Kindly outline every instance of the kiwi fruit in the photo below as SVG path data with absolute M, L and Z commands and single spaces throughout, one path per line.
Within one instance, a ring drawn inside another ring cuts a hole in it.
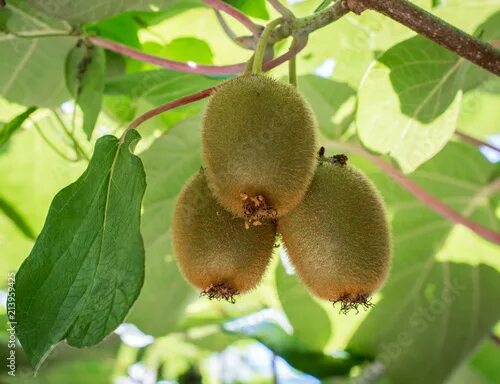
M 208 186 L 204 172 L 202 169 L 183 189 L 176 204 L 173 220 L 173 243 L 177 260 L 183 274 L 188 282 L 210 298 L 223 299 L 234 302 L 234 296 L 244 293 L 256 287 L 262 277 L 271 258 L 276 234 L 276 226 L 270 223 L 246 230 L 244 226 L 244 220 L 233 215 L 222 208 L 212 194 Z
M 313 294 L 341 305 L 341 311 L 346 311 L 359 305 L 370 306 L 370 295 L 382 286 L 389 269 L 391 248 L 390 241 L 390 232 L 383 201 L 375 186 L 365 175 L 355 168 L 346 164 L 346 155 L 337 155 L 318 165 L 309 189 L 303 200 L 292 212 L 280 219 L 278 229 L 282 236 L 285 247 L 298 276 Z
M 240 77 L 223 82 L 209 99 L 204 115 L 202 133 L 203 156 L 210 188 L 222 206 L 239 217 L 246 218 L 247 224 L 259 225 L 265 219 L 275 219 L 284 215 L 297 205 L 302 199 L 311 181 L 315 167 L 315 121 L 313 113 L 305 100 L 293 86 L 261 74 L 246 74 Z

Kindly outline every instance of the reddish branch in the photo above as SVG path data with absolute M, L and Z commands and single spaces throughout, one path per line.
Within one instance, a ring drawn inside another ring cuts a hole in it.
M 457 131 L 454 133 L 464 141 L 474 145 L 480 147 L 482 146 L 487 147 L 499 153 L 500 153 L 500 148 L 488 143 L 473 137 L 461 132 Z
M 424 204 L 447 219 L 458 224 L 464 225 L 480 236 L 496 244 L 500 244 L 500 233 L 496 232 L 481 225 L 465 217 L 451 209 L 442 202 L 430 194 L 413 181 L 407 177 L 392 165 L 381 158 L 370 153 L 361 147 L 351 143 L 335 143 L 335 147 L 342 147 L 348 150 L 359 154 L 368 159 L 376 165 L 400 185 L 412 194 Z
M 145 113 L 139 116 L 131 122 L 127 130 L 134 129 L 144 122 L 155 116 L 167 111 L 178 107 L 184 105 L 203 99 L 209 96 L 215 91 L 215 87 L 211 87 L 203 90 L 194 94 L 186 96 L 176 100 L 167 103 L 148 111 Z
M 341 0 L 353 12 L 360 14 L 367 9 L 376 11 L 408 27 L 438 44 L 456 53 L 460 56 L 472 62 L 497 75 L 500 75 L 500 51 L 491 45 L 480 40 L 464 32 L 450 24 L 406 0 Z

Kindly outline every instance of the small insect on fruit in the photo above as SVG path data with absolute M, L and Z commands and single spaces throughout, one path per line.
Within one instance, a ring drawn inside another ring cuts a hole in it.
M 341 304 L 341 310 L 345 311 L 360 305 L 368 306 L 371 294 L 382 286 L 388 272 L 391 252 L 389 228 L 382 199 L 375 187 L 359 170 L 344 164 L 327 162 L 318 166 L 310 187 L 304 199 L 292 212 L 280 219 L 278 229 L 282 236 L 286 249 L 300 279 L 312 292 L 322 298 Z
M 274 224 L 265 224 L 257 226 L 249 232 L 245 228 L 243 219 L 235 217 L 220 206 L 209 190 L 203 169 L 186 185 L 181 193 L 176 205 L 173 222 L 173 241 L 176 257 L 181 270 L 187 281 L 197 288 L 201 290 L 202 294 L 214 299 L 224 299 L 233 302 L 236 295 L 244 293 L 256 287 L 262 277 L 271 258 L 276 234 L 276 228 Z
M 250 227 L 255 222 L 273 221 L 288 212 L 299 203 L 308 188 L 314 172 L 316 160 L 315 151 L 315 121 L 312 111 L 304 99 L 292 85 L 261 75 L 249 74 L 224 82 L 210 98 L 205 112 L 202 133 L 203 154 L 209 185 L 221 205 L 234 214 L 245 219 Z

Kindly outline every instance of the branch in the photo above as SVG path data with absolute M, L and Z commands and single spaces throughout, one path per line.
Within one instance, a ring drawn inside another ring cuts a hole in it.
M 127 129 L 128 130 L 134 129 L 144 122 L 155 116 L 172 109 L 176 108 L 180 106 L 189 104 L 196 101 L 203 99 L 211 95 L 215 91 L 216 87 L 211 87 L 198 92 L 167 103 L 148 111 L 134 119 L 130 124 Z
M 413 195 L 424 204 L 447 219 L 458 224 L 464 225 L 477 234 L 485 239 L 500 245 L 500 233 L 491 230 L 465 217 L 451 209 L 439 200 L 430 194 L 413 181 L 407 177 L 392 165 L 381 158 L 370 153 L 358 145 L 350 143 L 336 143 L 334 145 L 358 154 L 371 161 L 387 174 L 395 181 Z
M 233 75 L 244 71 L 247 62 L 230 65 L 222 66 L 201 65 L 194 63 L 186 63 L 162 58 L 144 53 L 132 48 L 102 37 L 96 36 L 90 36 L 89 40 L 96 45 L 117 53 L 143 62 L 147 62 L 161 67 L 177 71 L 216 76 L 221 75 Z M 299 36 L 294 42 L 288 52 L 277 58 L 266 62 L 263 66 L 264 70 L 269 70 L 285 62 L 299 53 L 304 48 L 307 41 L 307 37 Z
M 158 57 L 148 54 L 142 52 L 108 39 L 97 36 L 92 36 L 88 38 L 93 44 L 104 48 L 122 55 L 130 57 L 140 61 L 147 62 L 165 68 L 178 71 L 209 75 L 222 75 L 235 74 L 240 72 L 245 68 L 245 63 L 241 63 L 232 65 L 220 66 L 204 65 L 193 63 L 185 63 Z
M 459 137 L 464 141 L 476 146 L 480 147 L 482 146 L 487 147 L 499 153 L 500 153 L 500 148 L 497 147 L 491 144 L 478 139 L 459 131 L 455 131 L 455 134 Z
M 207 4 L 213 8 L 226 13 L 231 16 L 237 20 L 242 24 L 254 35 L 258 35 L 262 32 L 262 27 L 256 24 L 249 18 L 246 15 L 230 5 L 220 0 L 202 0 Z
M 436 43 L 456 53 L 460 56 L 485 69 L 497 75 L 500 75 L 500 51 L 491 45 L 476 38 L 462 31 L 450 24 L 406 0 L 341 0 L 345 5 L 355 13 L 360 14 L 367 9 L 376 11 L 406 26 Z

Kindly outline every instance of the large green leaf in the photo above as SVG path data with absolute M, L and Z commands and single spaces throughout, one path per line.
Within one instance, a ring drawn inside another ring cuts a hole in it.
M 193 296 L 193 291 L 184 280 L 173 258 L 170 229 L 176 199 L 185 183 L 201 167 L 200 134 L 201 116 L 196 116 L 182 122 L 171 129 L 169 133 L 157 139 L 149 149 L 141 154 L 147 174 L 148 187 L 144 200 L 144 210 L 141 230 L 144 237 L 146 252 L 146 279 L 142 292 L 126 320 L 134 323 L 144 331 L 155 336 L 165 335 L 175 324 L 182 314 L 187 303 Z
M 313 350 L 321 351 L 326 345 L 329 340 L 332 333 L 332 325 L 328 315 L 318 302 L 316 302 L 296 276 L 288 274 L 283 265 L 280 262 L 275 272 L 276 288 L 281 304 L 284 311 L 293 328 L 294 335 Z M 314 319 L 314 326 L 311 326 L 311 319 Z
M 64 61 L 68 51 L 74 42 L 74 38 L 68 37 L 33 38 L 20 38 L 10 34 L 4 34 L 0 32 L 0 57 L 9 59 L 0 61 L 0 94 L 7 99 L 28 106 L 54 107 L 69 97 L 64 84 Z M 7 7 L 0 10 L 0 13 L 9 12 L 3 30 L 24 36 L 33 36 L 69 33 L 70 27 L 67 23 L 52 19 L 32 8 L 23 1 L 17 0 L 8 1 Z
M 19 270 L 16 281 L 16 317 L 18 337 L 33 367 L 37 367 L 53 346 L 63 339 L 73 346 L 81 347 L 94 345 L 100 341 L 122 321 L 138 295 L 143 282 L 144 266 L 144 248 L 139 229 L 141 202 L 145 187 L 145 176 L 141 160 L 131 153 L 131 148 L 140 137 L 136 131 L 129 131 L 123 143 L 113 136 L 102 137 L 96 144 L 95 151 L 87 169 L 77 181 L 60 191 L 53 200 L 44 226 L 30 254 Z
M 307 75 L 299 77 L 298 85 L 300 91 L 305 97 L 314 111 L 320 131 L 330 138 L 337 138 L 343 134 L 354 120 L 356 105 L 356 97 L 355 90 L 346 84 L 312 75 Z
M 83 130 L 86 134 L 88 139 L 92 135 L 101 107 L 106 66 L 106 62 L 104 50 L 99 47 L 88 45 L 81 40 L 69 53 L 66 62 L 66 84 L 70 93 L 75 99 L 82 110 L 83 114 Z
M 357 117 L 358 135 L 365 146 L 379 153 L 388 154 L 395 159 L 404 172 L 411 172 L 442 149 L 455 131 L 460 109 L 464 68 L 467 68 L 463 59 L 457 59 L 456 55 L 422 37 L 414 37 L 396 45 L 383 54 L 367 73 L 359 91 L 359 103 Z
M 499 272 L 500 264 L 495 256 L 496 246 L 480 238 L 462 226 L 456 226 L 428 208 L 379 172 L 369 172 L 381 190 L 387 203 L 392 220 L 394 255 L 389 279 L 381 293 L 382 298 L 368 315 L 350 342 L 350 348 L 354 351 L 370 355 L 384 366 L 387 377 L 394 383 L 441 383 L 490 331 L 500 316 L 500 307 L 491 304 L 500 301 Z M 451 142 L 432 160 L 423 166 L 411 176 L 417 183 L 458 212 L 498 232 L 500 226 L 495 213 L 497 206 L 494 183 L 495 166 L 484 159 L 476 147 Z

